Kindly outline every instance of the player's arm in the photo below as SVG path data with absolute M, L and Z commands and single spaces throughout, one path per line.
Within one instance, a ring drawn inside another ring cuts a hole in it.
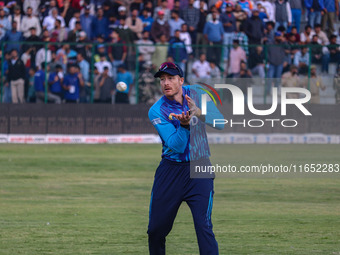
M 154 109 L 150 109 L 149 114 L 149 118 L 152 123 L 156 129 L 158 133 L 167 146 L 173 151 L 179 153 L 184 153 L 186 147 L 189 140 L 190 130 L 182 126 L 180 126 L 176 129 L 174 125 L 171 123 L 169 119 L 165 117 L 162 113 L 157 113 Z

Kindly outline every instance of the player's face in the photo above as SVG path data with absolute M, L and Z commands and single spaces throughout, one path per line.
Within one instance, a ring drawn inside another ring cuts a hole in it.
M 163 94 L 168 98 L 173 98 L 182 91 L 182 85 L 184 81 L 184 78 L 182 78 L 177 75 L 173 76 L 165 73 L 160 76 L 160 82 Z

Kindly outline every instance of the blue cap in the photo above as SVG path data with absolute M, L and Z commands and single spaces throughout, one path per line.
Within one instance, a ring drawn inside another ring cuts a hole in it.
M 162 73 L 167 73 L 167 74 L 175 76 L 175 75 L 179 75 L 180 77 L 184 77 L 182 69 L 178 65 L 171 62 L 164 62 L 160 67 L 158 71 L 154 76 L 155 78 L 160 77 Z
M 283 34 L 280 32 L 275 32 L 275 37 L 280 36 Z

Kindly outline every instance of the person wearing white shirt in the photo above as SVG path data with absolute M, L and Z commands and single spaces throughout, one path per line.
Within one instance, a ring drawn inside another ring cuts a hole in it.
M 105 65 L 109 70 L 108 74 L 111 78 L 112 76 L 113 78 L 112 67 L 111 63 L 107 61 L 105 53 L 101 54 L 100 55 L 100 61 L 96 63 L 95 62 L 95 66 L 100 74 L 102 74 L 104 70 Z
M 185 23 L 184 20 L 179 17 L 179 15 L 178 11 L 173 10 L 171 13 L 171 18 L 168 22 L 170 27 L 170 37 L 174 36 L 176 30 L 181 30 L 181 26 Z
M 273 5 L 270 1 L 266 0 L 261 0 L 263 1 L 259 1 L 256 3 L 260 3 L 266 10 L 268 17 L 269 18 L 263 20 L 266 22 L 269 21 L 273 21 L 275 20 L 274 9 Z
M 180 34 L 180 40 L 182 40 L 186 46 L 186 50 L 188 55 L 192 53 L 193 51 L 191 44 L 192 44 L 191 36 L 190 35 L 188 31 L 187 33 L 188 27 L 186 23 L 182 24 Z
M 28 7 L 26 11 L 26 15 L 24 16 L 22 20 L 21 27 L 24 37 L 26 38 L 30 37 L 31 33 L 30 30 L 31 32 L 30 28 L 34 27 L 36 30 L 36 35 L 39 36 L 40 36 L 41 32 L 41 26 L 38 18 L 34 16 L 33 15 L 33 9 L 30 7 Z
M 19 5 L 16 5 L 14 8 L 14 13 L 13 15 L 9 15 L 9 17 L 8 18 L 10 23 L 12 24 L 13 21 L 16 21 L 17 25 L 17 30 L 18 32 L 22 32 L 22 27 L 21 27 L 23 16 L 21 13 L 21 9 Z
M 201 78 L 201 79 L 210 78 L 210 75 L 211 69 L 208 61 L 206 61 L 206 56 L 203 52 L 200 56 L 199 60 L 197 60 L 193 63 L 192 68 L 193 76 L 194 79 Z
M 55 20 L 58 19 L 61 21 L 61 27 L 65 27 L 65 23 L 64 18 L 59 15 L 58 14 L 58 10 L 57 8 L 53 8 L 50 15 L 45 17 L 43 21 L 43 28 L 46 28 L 49 32 L 53 30 L 55 26 Z

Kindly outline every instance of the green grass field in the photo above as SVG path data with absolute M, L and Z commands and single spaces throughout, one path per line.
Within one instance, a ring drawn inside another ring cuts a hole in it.
M 160 159 L 161 145 L 0 145 L 0 254 L 148 254 L 147 241 L 148 208 L 154 173 Z M 221 254 L 340 254 L 340 179 L 338 174 L 328 178 L 312 178 L 311 176 L 267 177 L 216 178 L 215 183 L 215 195 L 212 219 Z M 340 147 L 327 145 L 228 145 L 225 157 L 235 164 L 258 162 L 288 163 L 292 162 L 308 162 L 312 159 L 339 163 Z M 167 254 L 199 254 L 191 214 L 186 204 L 182 204 L 172 231 L 167 239 Z M 214 146 L 211 151 L 219 151 L 218 146 Z

